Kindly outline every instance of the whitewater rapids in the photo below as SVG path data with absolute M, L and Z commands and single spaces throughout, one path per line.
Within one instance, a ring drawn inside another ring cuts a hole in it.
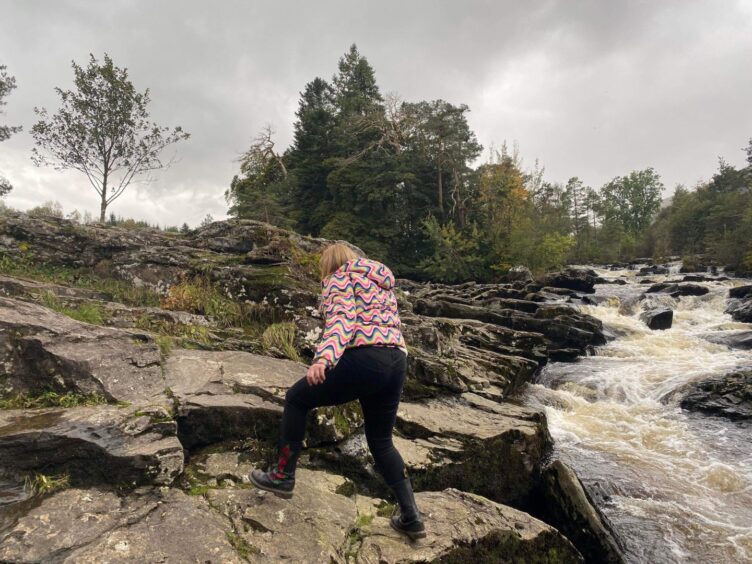
M 639 297 L 648 287 L 634 271 L 597 271 L 601 277 L 626 279 L 627 285 L 596 285 L 596 298 L 604 300 L 597 306 L 582 306 L 582 310 L 602 320 L 615 339 L 576 363 L 553 363 L 546 367 L 530 390 L 529 403 L 545 408 L 558 457 L 574 468 L 612 525 L 625 548 L 628 562 L 672 563 L 677 562 L 752 562 L 752 426 L 682 410 L 678 405 L 681 390 L 694 381 L 752 368 L 752 351 L 735 350 L 709 341 L 707 337 L 752 330 L 752 325 L 734 322 L 724 311 L 729 287 L 751 281 L 735 280 L 699 283 L 711 290 L 705 296 L 673 298 L 667 295 L 649 294 L 646 299 L 654 305 L 668 306 L 675 311 L 672 329 L 654 332 L 638 319 L 642 303 Z M 648 276 L 654 282 L 679 278 L 676 265 L 669 276 Z

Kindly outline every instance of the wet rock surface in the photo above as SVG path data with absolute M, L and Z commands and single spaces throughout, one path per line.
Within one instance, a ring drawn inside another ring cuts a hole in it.
M 701 296 L 706 294 L 710 291 L 707 287 L 696 284 L 688 283 L 678 283 L 666 282 L 652 285 L 646 292 L 649 293 L 665 293 L 671 295 L 672 297 L 691 296 Z
M 576 543 L 587 562 L 620 563 L 624 561 L 623 551 L 614 534 L 610 524 L 591 501 L 585 489 L 573 470 L 557 459 L 544 470 L 541 487 L 547 502 L 541 511 L 548 522 L 554 524 L 571 539 Z
M 587 293 L 594 293 L 594 286 L 597 281 L 597 274 L 592 269 L 576 268 L 567 268 L 563 270 L 546 276 L 541 279 L 541 283 L 545 286 L 549 286 L 559 288 L 564 288 Z
M 106 483 L 115 485 L 148 483 L 169 484 L 183 471 L 183 447 L 176 437 L 176 425 L 167 411 L 161 407 L 135 409 L 112 406 L 93 406 L 64 409 L 58 408 L 31 410 L 0 410 L 0 469 L 25 473 L 64 474 L 69 476 L 72 484 Z
M 482 495 L 493 500 L 519 507 L 529 506 L 539 480 L 542 464 L 552 445 L 543 412 L 509 403 L 498 403 L 473 394 L 463 394 L 457 398 L 440 398 L 421 403 L 403 402 L 398 413 L 395 445 L 402 455 L 417 490 L 440 490 L 451 487 Z M 389 495 L 375 472 L 364 437 L 361 433 L 332 449 L 316 451 L 313 458 L 325 466 L 343 472 L 379 495 Z
M 680 403 L 681 407 L 690 411 L 696 411 L 740 421 L 752 419 L 752 371 L 746 371 L 728 375 L 722 378 L 716 378 L 695 383 L 682 393 Z
M 649 309 L 640 314 L 640 320 L 653 330 L 665 330 L 671 328 L 673 320 L 673 310 L 666 308 L 652 308 L 654 309 Z
M 747 323 L 752 323 L 752 286 L 748 285 L 729 289 L 729 298 L 726 313 L 730 314 L 734 320 Z

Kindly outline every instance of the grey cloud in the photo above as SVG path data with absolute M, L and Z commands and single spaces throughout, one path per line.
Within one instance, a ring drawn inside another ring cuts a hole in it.
M 153 117 L 162 124 L 181 125 L 193 134 L 191 140 L 176 149 L 178 161 L 149 185 L 134 186 L 114 205 L 114 212 L 168 224 L 197 223 L 207 212 L 221 218 L 226 208 L 222 195 L 238 166 L 235 160 L 257 131 L 269 122 L 276 130 L 282 147 L 290 142 L 298 92 L 315 76 L 331 77 L 338 58 L 354 41 L 375 67 L 380 86 L 409 100 L 441 98 L 471 106 L 470 121 L 484 146 L 516 139 L 527 164 L 539 157 L 552 181 L 578 175 L 593 187 L 637 167 L 655 166 L 669 188 L 678 183 L 691 184 L 714 173 L 718 155 L 740 165 L 743 159 L 741 148 L 752 133 L 752 75 L 748 72 L 752 50 L 752 2 L 693 1 L 483 1 L 281 2 L 116 1 L 46 1 L 2 3 L 0 10 L 0 59 L 18 79 L 18 88 L 9 99 L 5 122 L 24 124 L 25 132 L 0 145 L 0 168 L 16 184 L 8 202 L 21 208 L 55 197 L 67 208 L 96 210 L 96 196 L 79 176 L 34 168 L 28 158 L 34 105 L 55 108 L 54 86 L 66 87 L 71 81 L 70 61 L 108 51 L 119 66 L 127 66 L 138 89 L 151 88 Z

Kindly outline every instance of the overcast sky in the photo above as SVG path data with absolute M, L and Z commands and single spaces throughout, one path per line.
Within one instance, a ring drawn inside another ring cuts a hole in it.
M 174 148 L 178 161 L 149 184 L 134 185 L 112 206 L 115 213 L 164 224 L 197 223 L 209 212 L 217 219 L 225 216 L 224 192 L 238 168 L 237 158 L 260 128 L 269 123 L 276 131 L 280 148 L 289 145 L 299 91 L 315 76 L 330 78 L 340 57 L 354 41 L 373 66 L 382 92 L 395 92 L 410 101 L 441 99 L 470 106 L 469 122 L 484 146 L 516 141 L 527 166 L 540 159 L 548 180 L 565 181 L 575 174 L 594 188 L 630 170 L 652 166 L 661 174 L 669 192 L 678 182 L 690 186 L 713 175 L 720 155 L 735 166 L 744 163 L 743 148 L 752 134 L 752 0 L 575 1 L 421 0 L 258 2 L 249 1 L 0 0 L 0 60 L 17 79 L 18 88 L 9 96 L 3 123 L 23 126 L 25 130 L 0 145 L 0 171 L 16 186 L 6 202 L 22 210 L 55 198 L 66 210 L 98 211 L 97 196 L 82 175 L 34 167 L 29 158 L 34 105 L 57 109 L 56 85 L 68 89 L 72 83 L 71 59 L 85 65 L 89 53 L 109 53 L 118 66 L 126 66 L 137 89 L 152 89 L 151 116 L 162 125 L 182 125 L 193 137 Z

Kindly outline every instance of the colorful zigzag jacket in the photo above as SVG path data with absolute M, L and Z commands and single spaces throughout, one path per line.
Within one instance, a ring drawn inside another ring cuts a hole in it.
M 322 300 L 321 311 L 325 318 L 325 326 L 321 341 L 317 348 L 313 362 L 325 363 L 329 368 L 334 367 L 347 348 L 369 345 L 390 345 L 405 348 L 396 298 L 392 290 L 394 286 L 394 276 L 389 268 L 380 262 L 360 257 L 347 262 L 322 281 Z

